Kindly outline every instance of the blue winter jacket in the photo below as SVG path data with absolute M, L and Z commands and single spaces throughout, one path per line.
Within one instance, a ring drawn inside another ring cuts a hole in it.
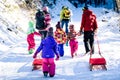
M 42 41 L 40 44 L 40 45 L 37 50 L 35 54 L 39 53 L 42 49 L 42 58 L 54 58 L 55 54 L 58 55 L 57 46 L 57 44 L 53 37 L 54 36 L 49 36 L 47 37 L 43 40 Z

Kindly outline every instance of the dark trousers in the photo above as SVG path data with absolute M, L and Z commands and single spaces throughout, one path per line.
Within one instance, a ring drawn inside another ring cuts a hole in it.
M 41 40 L 45 39 L 45 38 L 47 35 L 47 31 L 39 31 L 39 32 L 41 35 Z
M 85 31 L 84 34 L 84 44 L 86 52 L 86 53 L 91 50 L 92 54 L 94 54 L 94 32 L 92 31 Z

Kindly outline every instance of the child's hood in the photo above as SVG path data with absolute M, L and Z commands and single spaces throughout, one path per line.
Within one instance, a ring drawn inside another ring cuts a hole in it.
M 35 32 L 34 25 L 32 21 L 29 21 L 28 25 L 29 25 L 27 32 L 27 34 L 30 34 Z

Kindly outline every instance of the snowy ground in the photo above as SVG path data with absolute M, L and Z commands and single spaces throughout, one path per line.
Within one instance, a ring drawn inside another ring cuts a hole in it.
M 119 50 L 120 44 L 120 36 L 119 27 L 118 27 L 120 19 L 119 15 L 115 13 L 110 10 L 107 11 L 110 13 L 105 14 L 105 9 L 101 8 L 96 8 L 90 7 L 97 16 L 97 19 L 99 27 L 97 36 L 100 44 L 100 49 L 102 54 L 105 58 L 107 62 L 107 71 L 102 70 L 98 70 L 90 71 L 89 68 L 89 55 L 87 55 L 83 57 L 77 57 L 72 59 L 70 56 L 70 51 L 69 47 L 65 46 L 65 56 L 59 59 L 61 60 L 57 61 L 56 62 L 56 73 L 55 77 L 51 78 L 44 78 L 42 72 L 43 71 L 31 71 L 32 69 L 32 62 L 33 60 L 32 55 L 34 54 L 29 55 L 27 52 L 27 44 L 26 39 L 22 39 L 17 44 L 10 46 L 6 46 L 2 44 L 0 44 L 1 47 L 0 52 L 0 80 L 120 80 L 120 48 Z M 74 15 L 71 17 L 73 18 L 71 23 L 75 24 L 76 28 L 76 30 L 79 30 L 81 17 L 82 13 L 81 8 L 76 9 L 72 6 L 71 5 L 71 10 L 72 10 Z M 82 55 L 85 51 L 84 50 L 83 40 L 83 36 L 80 36 L 79 38 L 78 36 L 79 46 L 78 54 Z M 56 15 L 56 17 L 57 18 L 53 19 L 52 23 L 53 27 L 59 19 Z M 35 36 L 37 46 L 36 47 L 38 46 L 40 42 L 39 43 L 40 38 L 36 36 L 36 38 Z M 98 52 L 97 45 L 95 41 L 95 49 L 96 55 Z M 102 22 L 102 20 L 106 20 L 106 22 Z M 79 17 L 77 16 L 78 14 L 79 16 Z

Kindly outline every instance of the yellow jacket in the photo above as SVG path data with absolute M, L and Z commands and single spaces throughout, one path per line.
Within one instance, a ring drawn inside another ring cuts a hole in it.
M 70 19 L 71 15 L 70 12 L 71 11 L 66 8 L 63 8 L 60 13 L 60 21 L 63 19 Z M 69 14 L 68 15 L 68 13 L 69 13 Z
M 66 34 L 62 28 L 60 30 L 59 28 L 55 30 L 57 31 L 54 32 L 54 37 L 57 43 L 60 44 L 65 44 L 67 39 L 67 35 Z

